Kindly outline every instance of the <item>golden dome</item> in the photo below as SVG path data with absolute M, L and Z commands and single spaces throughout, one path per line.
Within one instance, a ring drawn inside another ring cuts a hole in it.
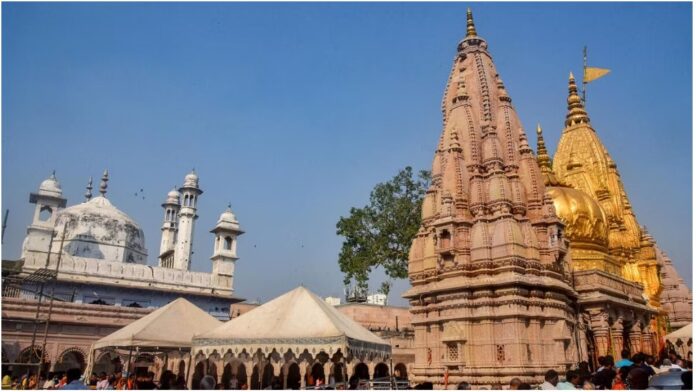
M 561 219 L 565 225 L 565 236 L 575 245 L 585 243 L 589 243 L 606 248 L 608 244 L 608 228 L 607 219 L 604 212 L 598 203 L 591 197 L 582 191 L 567 187 L 547 187 L 546 192 L 553 200 L 557 216 Z

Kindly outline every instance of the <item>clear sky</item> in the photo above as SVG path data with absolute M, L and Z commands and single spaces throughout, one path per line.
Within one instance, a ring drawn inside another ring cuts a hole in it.
M 106 167 L 111 175 L 107 197 L 143 226 L 151 264 L 156 265 L 165 194 L 195 166 L 202 188 L 195 236 L 193 269 L 209 272 L 213 240 L 209 232 L 229 201 L 246 232 L 240 239 L 235 284 L 238 296 L 265 301 L 302 283 L 321 295 L 342 295 L 342 276 L 336 262 L 342 239 L 335 235 L 335 223 L 353 207 L 364 205 L 374 184 L 390 178 L 406 165 L 428 170 L 441 129 L 440 99 L 458 42 L 465 33 L 465 7 L 472 6 L 478 31 L 488 42 L 494 61 L 532 142 L 536 121 L 542 122 L 549 150 L 554 151 L 565 118 L 568 70 L 581 75 L 583 45 L 588 45 L 591 65 L 612 68 L 611 74 L 588 87 L 588 110 L 595 128 L 616 162 L 641 225 L 646 225 L 691 287 L 692 271 L 692 4 L 542 3 L 341 4 L 137 3 L 2 3 L 2 208 L 10 211 L 2 258 L 17 259 L 33 210 L 27 198 L 55 168 L 69 205 L 81 202 L 89 175 L 97 179 Z M 390 296 L 393 304 L 406 304 L 397 297 L 409 284 L 400 280 Z M 383 278 L 376 272 L 370 288 L 377 289 Z

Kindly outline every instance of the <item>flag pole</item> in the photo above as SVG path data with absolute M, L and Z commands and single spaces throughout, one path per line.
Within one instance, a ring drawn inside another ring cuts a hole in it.
M 582 96 L 583 104 L 587 105 L 586 104 L 586 89 L 587 81 L 586 77 L 587 65 L 587 46 L 584 46 L 583 51 L 583 75 L 582 92 Z

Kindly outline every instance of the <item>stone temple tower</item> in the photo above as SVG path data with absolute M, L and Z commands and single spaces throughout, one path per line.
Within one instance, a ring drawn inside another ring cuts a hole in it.
M 185 177 L 184 184 L 179 190 L 181 203 L 179 212 L 178 229 L 174 257 L 173 268 L 184 270 L 189 270 L 191 259 L 193 237 L 195 221 L 198 217 L 196 213 L 198 197 L 204 192 L 199 187 L 199 179 L 194 170 Z
M 412 373 L 416 382 L 429 381 L 442 388 L 445 372 L 449 375 L 449 384 L 465 381 L 477 386 L 507 383 L 514 376 L 531 383 L 541 383 L 547 369 L 565 370 L 565 366 L 577 361 L 575 304 L 576 294 L 571 286 L 565 255 L 567 251 L 562 224 L 555 214 L 552 200 L 546 196 L 542 176 L 519 119 L 494 65 L 485 40 L 477 35 L 471 12 L 467 11 L 467 35 L 459 44 L 443 99 L 443 129 L 432 166 L 432 183 L 423 202 L 421 227 L 413 241 L 409 258 L 409 277 L 413 287 L 403 295 L 409 300 L 415 334 L 416 359 Z

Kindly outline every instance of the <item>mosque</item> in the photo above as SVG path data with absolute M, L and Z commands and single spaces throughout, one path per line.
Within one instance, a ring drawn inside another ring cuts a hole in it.
M 422 205 L 422 224 L 412 244 L 409 257 L 409 276 L 412 286 L 404 295 L 410 302 L 415 352 L 411 381 L 455 384 L 464 381 L 476 386 L 506 385 L 515 376 L 531 384 L 540 384 L 548 368 L 562 372 L 583 360 L 595 365 L 597 357 L 610 354 L 619 359 L 621 349 L 656 354 L 667 329 L 683 326 L 691 322 L 691 293 L 645 227 L 639 226 L 615 164 L 591 122 L 571 73 L 569 81 L 568 110 L 564 128 L 553 161 L 545 148 L 541 127 L 537 129 L 538 143 L 536 157 L 483 38 L 478 35 L 471 12 L 467 12 L 467 34 L 460 42 L 443 97 L 443 129 L 432 165 L 432 182 Z
M 202 193 L 197 173 L 192 172 L 185 176 L 182 186 L 169 192 L 162 206 L 164 215 L 157 267 L 148 265 L 144 234 L 138 223 L 116 207 L 107 197 L 109 175 L 105 170 L 99 188 L 99 196 L 93 197 L 91 178 L 83 202 L 66 208 L 67 203 L 55 173 L 41 183 L 37 192 L 30 194 L 29 202 L 35 205 L 34 215 L 23 244 L 19 267 L 14 276 L 4 279 L 3 292 L 3 332 L 2 347 L 3 363 L 24 362 L 42 353 L 52 365 L 53 370 L 84 364 L 89 346 L 95 339 L 106 335 L 179 297 L 183 297 L 220 320 L 229 320 L 230 305 L 244 300 L 235 295 L 234 280 L 238 236 L 244 233 L 229 206 L 221 215 L 211 234 L 211 273 L 190 271 L 194 228 L 198 217 L 197 202 Z M 39 311 L 34 304 L 39 295 L 41 277 L 58 273 L 51 292 L 45 291 L 41 316 L 45 317 L 50 295 L 55 298 L 51 323 L 44 334 L 44 325 L 40 326 L 38 335 L 32 320 Z M 45 333 L 47 346 L 41 346 Z

